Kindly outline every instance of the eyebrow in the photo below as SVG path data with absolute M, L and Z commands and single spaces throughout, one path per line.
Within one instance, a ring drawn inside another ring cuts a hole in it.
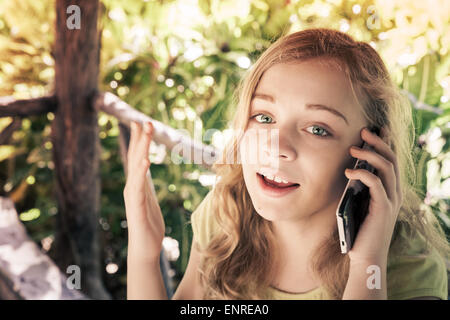
M 349 123 L 346 117 L 335 109 L 325 105 L 321 104 L 312 103 L 308 103 L 305 105 L 307 109 L 320 110 L 328 111 L 329 112 L 341 118 L 349 125 Z M 255 93 L 252 98 L 256 98 L 268 101 L 272 103 L 274 103 L 274 99 L 271 95 L 259 93 Z

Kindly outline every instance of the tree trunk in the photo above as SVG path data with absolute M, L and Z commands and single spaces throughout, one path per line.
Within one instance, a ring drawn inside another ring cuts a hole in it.
M 100 202 L 100 192 L 99 161 L 100 145 L 98 135 L 98 127 L 97 112 L 92 106 L 91 100 L 97 90 L 99 69 L 100 34 L 97 28 L 97 23 L 99 4 L 98 0 L 80 0 L 75 2 L 70 0 L 56 0 L 56 35 L 54 48 L 55 64 L 55 96 L 58 103 L 52 128 L 53 157 L 55 165 L 55 189 L 58 206 L 58 210 L 55 243 L 51 254 L 63 273 L 69 265 L 79 265 L 81 272 L 81 290 L 93 299 L 111 299 L 102 283 L 100 242 L 98 240 L 98 226 Z M 75 3 L 80 9 L 81 17 L 80 29 L 69 29 L 65 21 L 77 11 L 68 13 L 66 9 Z
M 0 300 L 4 299 L 11 300 L 19 300 L 23 299 L 28 300 L 84 300 L 88 298 L 71 286 L 73 282 L 68 279 L 66 274 L 62 272 L 37 244 L 27 235 L 26 229 L 19 219 L 14 203 L 10 198 L 0 196 Z

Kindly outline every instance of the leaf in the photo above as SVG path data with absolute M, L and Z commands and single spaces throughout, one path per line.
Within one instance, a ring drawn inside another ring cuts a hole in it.
M 209 0 L 198 0 L 198 4 L 201 10 L 204 14 L 204 15 L 209 16 L 211 15 L 211 1 Z
M 0 146 L 0 162 L 13 156 L 15 152 L 18 149 L 14 146 L 10 145 L 4 145 Z
M 409 76 L 408 79 L 409 88 L 408 91 L 412 93 L 417 97 L 419 101 L 424 102 L 430 105 L 438 105 L 443 92 L 442 87 L 437 83 L 436 78 L 436 74 L 438 62 L 437 54 L 430 54 L 423 57 L 416 66 L 417 72 L 413 76 Z

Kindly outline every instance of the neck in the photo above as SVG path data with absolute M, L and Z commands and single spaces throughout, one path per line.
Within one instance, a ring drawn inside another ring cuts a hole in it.
M 334 204 L 323 210 L 312 214 L 303 218 L 295 220 L 290 220 L 276 221 L 272 222 L 274 233 L 279 254 L 280 263 L 307 267 L 315 251 L 320 244 L 331 235 L 336 227 L 335 206 Z

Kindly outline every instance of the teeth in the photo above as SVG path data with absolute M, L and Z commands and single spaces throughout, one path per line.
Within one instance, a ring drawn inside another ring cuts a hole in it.
M 288 181 L 283 179 L 276 176 L 270 174 L 266 174 L 261 172 L 257 172 L 259 173 L 265 177 L 266 179 L 274 181 L 278 183 L 286 183 L 286 184 L 290 182 Z

